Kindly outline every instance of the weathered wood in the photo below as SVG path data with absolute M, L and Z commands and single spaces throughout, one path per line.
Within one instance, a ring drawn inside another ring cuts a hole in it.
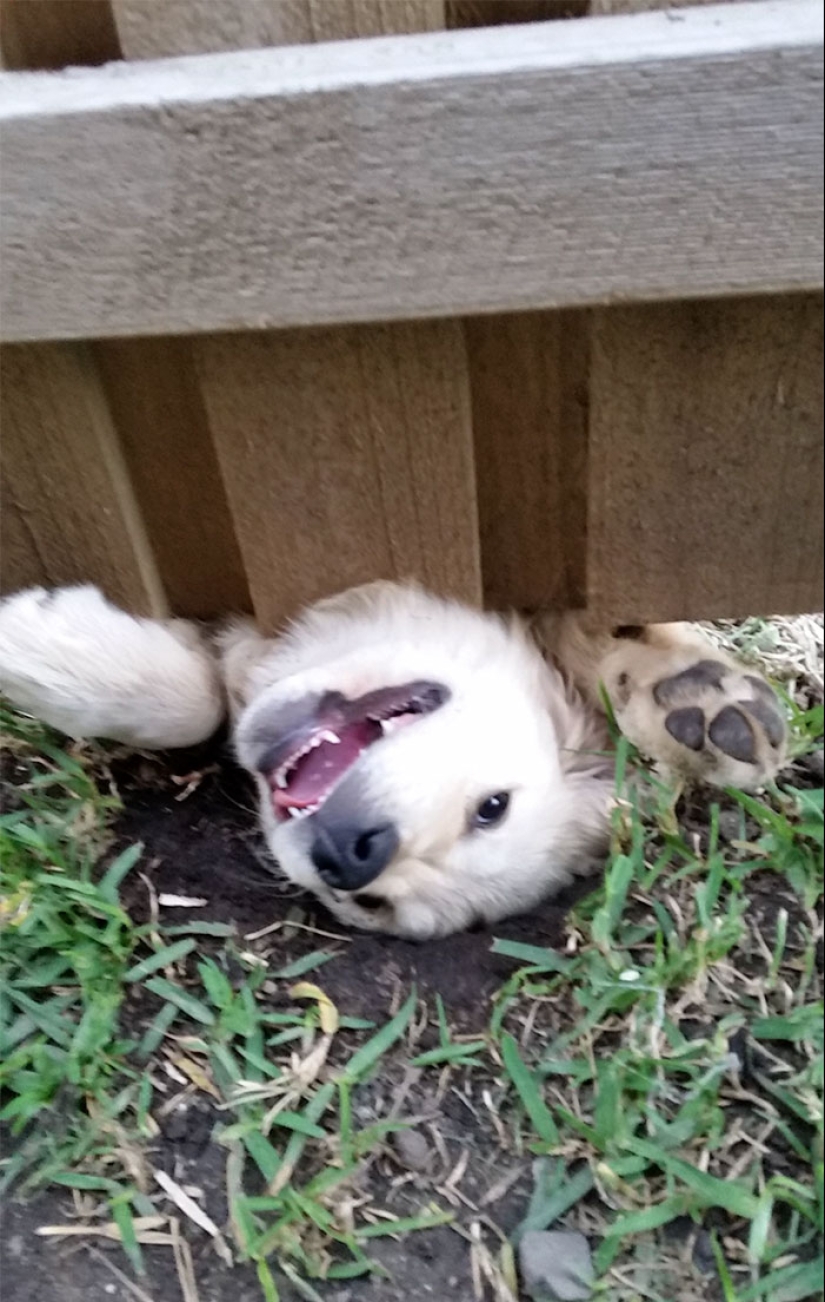
M 2 328 L 6 338 L 157 333 L 418 317 L 592 303 L 819 288 L 822 283 L 822 12 L 818 0 L 767 0 L 683 11 L 677 24 L 661 13 L 352 42 L 317 48 L 252 51 L 89 71 L 68 78 L 8 73 L 2 113 L 4 162 Z
M 492 608 L 569 608 L 583 605 L 585 594 L 587 447 L 588 322 L 586 312 L 558 312 L 471 319 L 465 325 L 471 382 L 484 598 Z
M 130 58 L 156 58 L 159 54 L 178 55 L 297 44 L 439 29 L 444 26 L 444 0 L 161 0 L 112 0 L 114 15 L 123 46 Z
M 591 383 L 588 604 L 595 614 L 619 622 L 798 612 L 821 609 L 823 576 L 823 336 L 821 295 L 729 302 L 620 308 L 598 313 L 594 323 Z
M 2 452 L 0 535 L 1 582 L 4 592 L 33 583 L 57 584 L 95 581 L 110 597 L 138 613 L 166 614 L 165 599 L 93 360 L 83 345 L 50 345 L 5 347 L 0 357 Z
M 109 0 L 0 0 L 0 66 L 10 70 L 59 69 L 72 65 L 99 65 L 121 57 Z
M 381 578 L 417 578 L 432 589 L 477 602 L 480 595 L 469 405 L 462 334 L 457 323 L 360 327 L 344 331 L 262 334 L 204 339 L 198 351 L 200 377 L 243 554 L 257 617 L 271 628 L 304 603 L 358 583 Z
M 194 368 L 190 343 L 184 339 L 108 341 L 95 346 L 107 398 L 125 460 L 171 608 L 178 614 L 193 617 L 212 617 L 249 609 L 250 598 L 235 534 Z

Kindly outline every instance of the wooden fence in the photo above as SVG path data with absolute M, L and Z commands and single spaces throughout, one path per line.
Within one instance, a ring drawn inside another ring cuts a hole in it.
M 204 616 L 250 607 L 270 627 L 311 598 L 375 577 L 415 577 L 441 591 L 497 606 L 585 605 L 604 620 L 623 622 L 821 609 L 823 563 L 823 192 L 822 9 L 820 0 L 767 0 L 661 11 L 643 0 L 0 0 L 0 209 L 1 587 L 91 580 L 136 611 Z

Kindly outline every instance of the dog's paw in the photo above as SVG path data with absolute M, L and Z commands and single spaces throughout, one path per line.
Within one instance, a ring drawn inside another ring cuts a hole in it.
M 620 729 L 642 752 L 682 776 L 717 785 L 754 790 L 773 778 L 786 760 L 787 729 L 783 709 L 774 691 L 763 678 L 722 657 L 717 658 L 712 649 L 681 647 L 652 658 L 648 651 L 634 664 L 633 646 L 629 643 L 621 665 L 615 664 L 609 691 Z
M 214 661 L 193 627 L 176 620 L 167 624 L 131 616 L 111 605 L 95 587 L 81 586 L 48 591 L 37 587 L 9 596 L 0 603 L 0 690 L 15 706 L 72 737 L 102 737 L 141 747 L 160 748 L 188 746 L 208 738 L 221 722 L 225 707 Z

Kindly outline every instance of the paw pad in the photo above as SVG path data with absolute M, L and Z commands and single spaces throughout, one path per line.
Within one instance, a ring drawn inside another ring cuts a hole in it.
M 713 660 L 701 660 L 680 673 L 659 681 L 653 688 L 654 699 L 658 705 L 665 707 L 682 698 L 692 690 L 711 687 L 721 689 L 727 671 L 725 665 Z
M 697 707 L 684 707 L 670 712 L 665 719 L 665 727 L 670 735 L 677 741 L 694 751 L 701 751 L 705 742 L 705 720 L 703 711 Z
M 779 711 L 778 702 L 772 690 L 762 681 L 748 676 L 748 681 L 758 688 L 760 694 L 753 700 L 742 700 L 738 702 L 745 709 L 762 725 L 771 744 L 777 747 L 783 743 L 785 736 L 785 723 Z
M 614 680 L 617 718 L 621 727 L 641 750 L 687 776 L 724 786 L 757 787 L 772 778 L 785 760 L 786 725 L 780 703 L 769 684 L 724 659 L 699 658 L 673 674 L 662 673 L 645 684 L 633 671 Z M 666 667 L 671 651 L 663 648 L 659 668 Z M 685 666 L 685 652 L 676 647 L 677 665 Z
M 733 705 L 727 705 L 711 721 L 708 731 L 709 738 L 715 746 L 731 758 L 749 764 L 756 763 L 756 740 L 753 728 L 741 709 Z

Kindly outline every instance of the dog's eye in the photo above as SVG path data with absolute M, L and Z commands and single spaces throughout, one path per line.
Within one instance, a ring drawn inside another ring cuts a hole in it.
M 486 829 L 492 827 L 501 822 L 507 812 L 510 801 L 510 792 L 499 792 L 485 798 L 478 806 L 473 817 L 472 823 L 473 827 Z

